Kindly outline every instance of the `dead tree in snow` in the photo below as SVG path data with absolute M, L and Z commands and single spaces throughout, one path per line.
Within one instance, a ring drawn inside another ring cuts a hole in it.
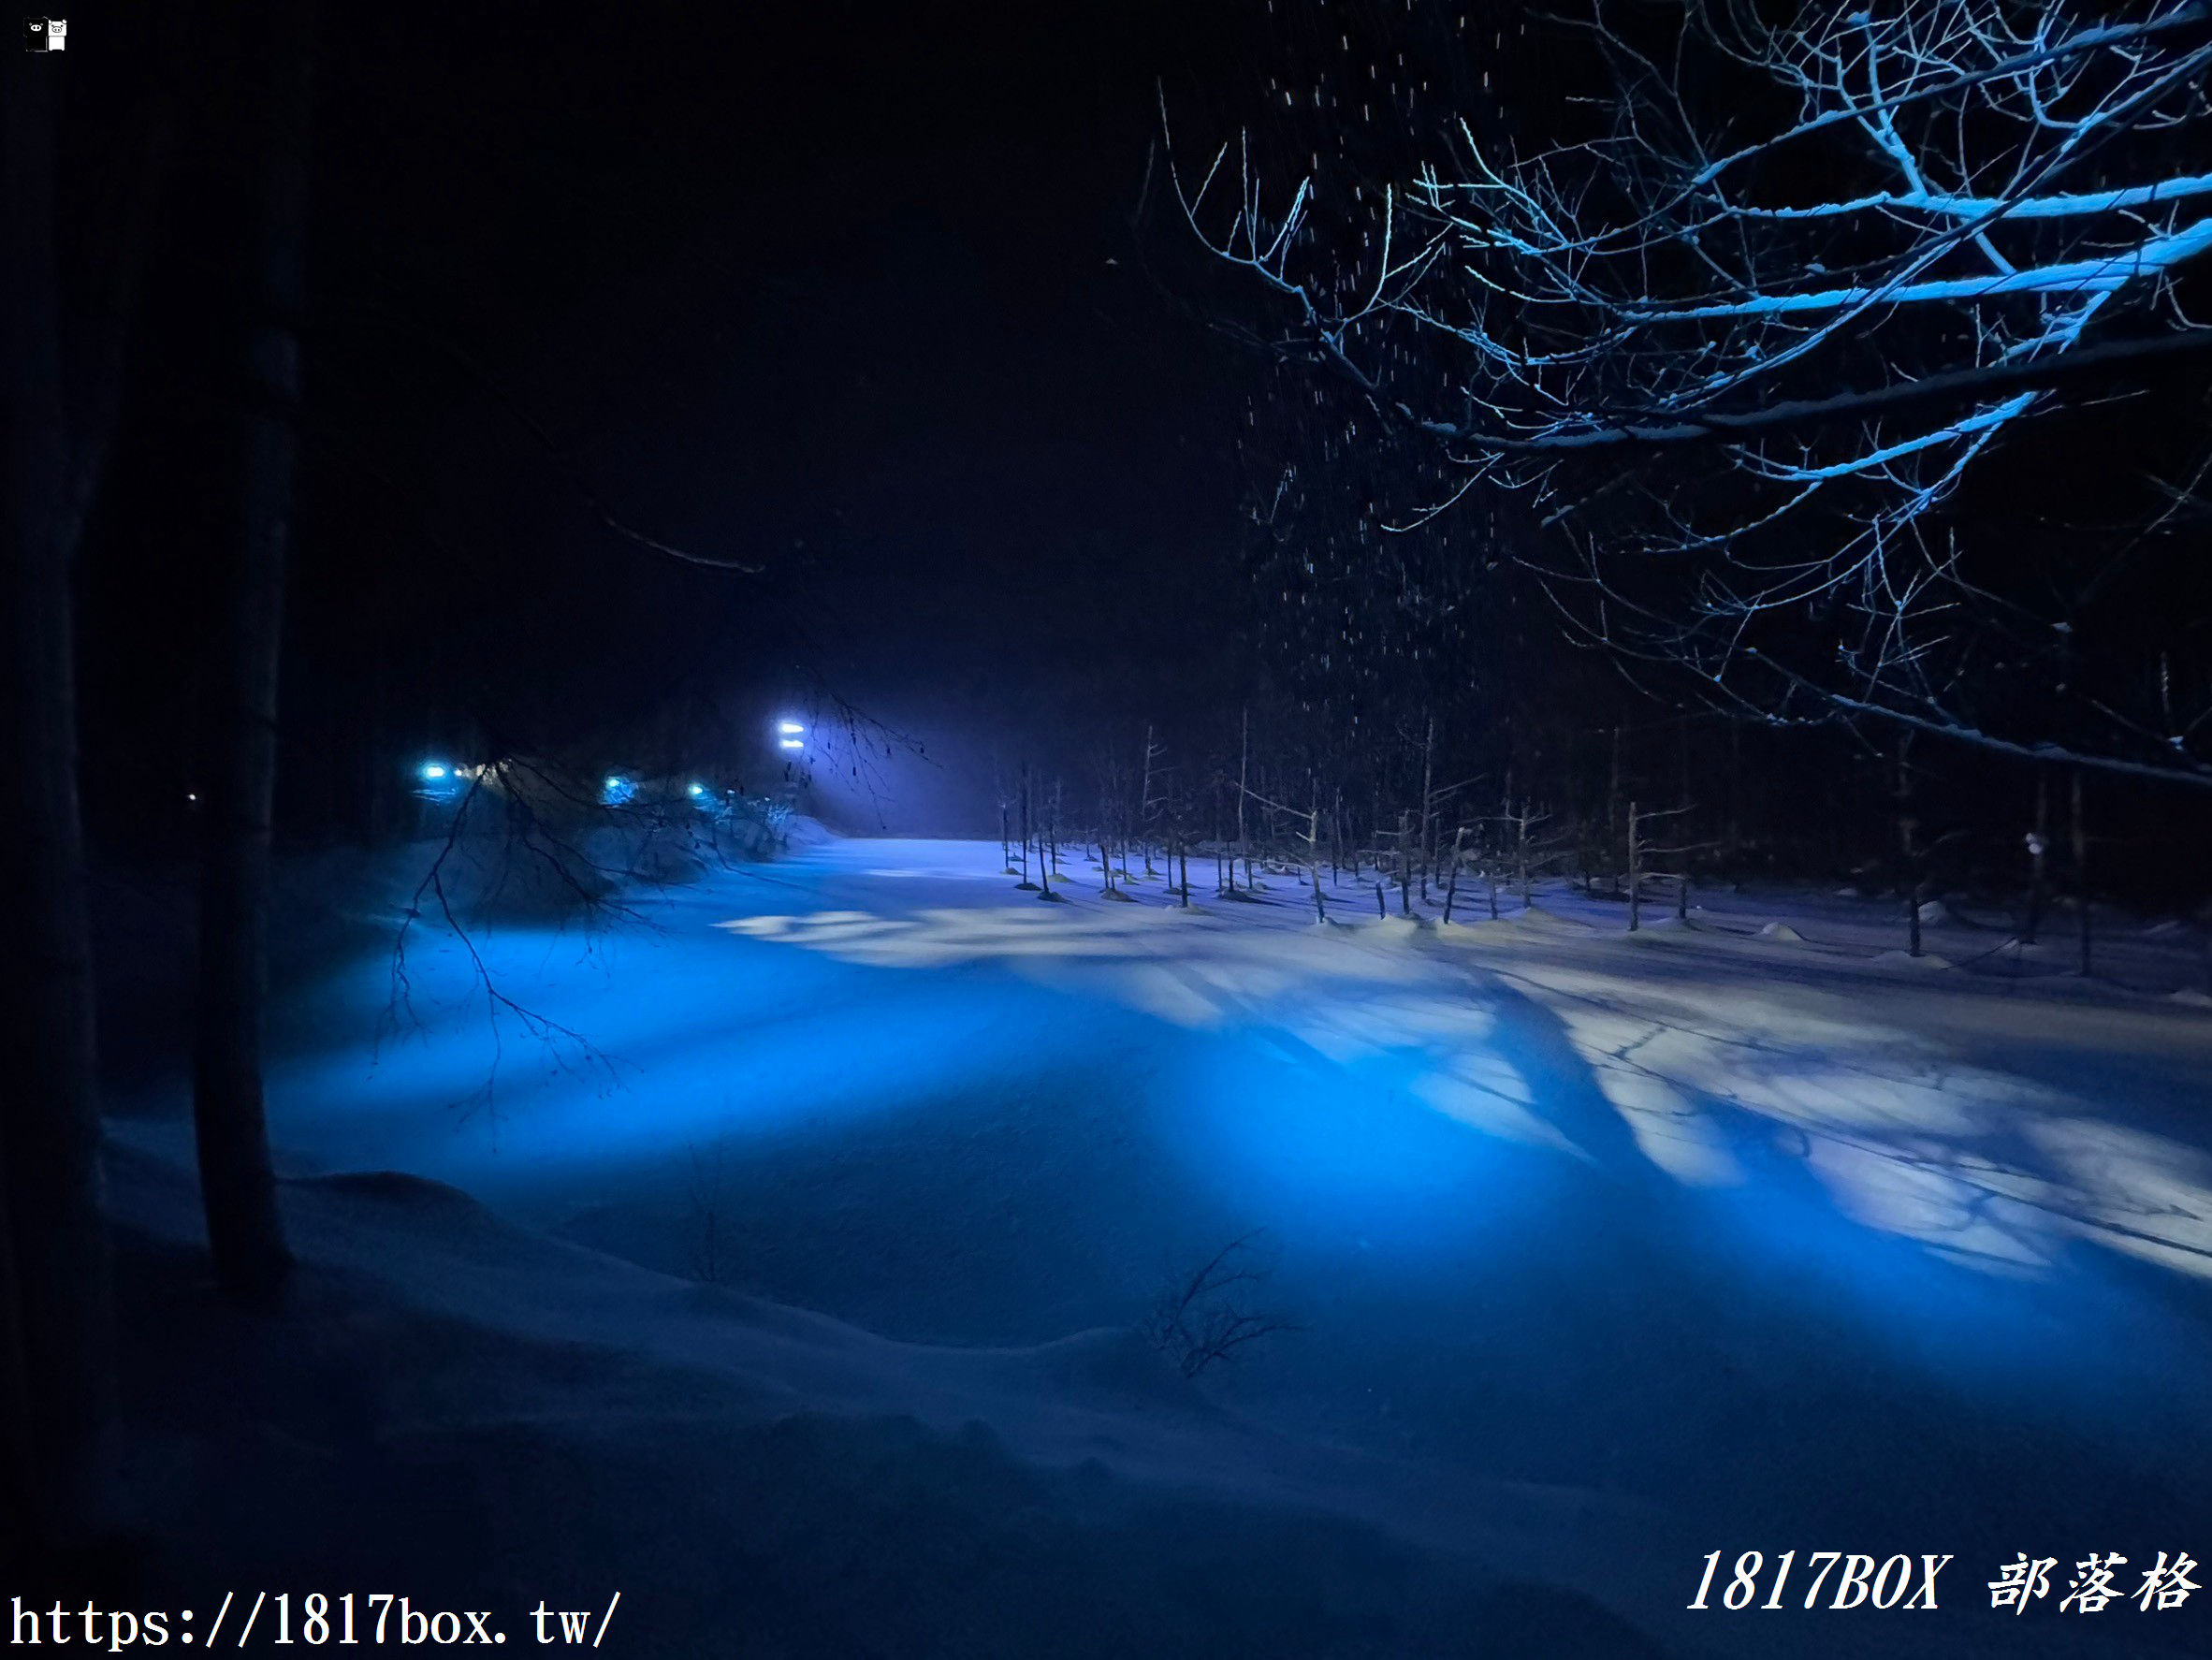
M 1535 812 L 1528 802 L 1523 801 L 1517 810 L 1508 804 L 1506 817 L 1513 829 L 1512 856 L 1518 889 L 1524 910 L 1533 908 L 1533 881 L 1535 874 L 1559 858 L 1565 850 L 1556 843 L 1531 837 L 1532 828 L 1550 819 L 1551 814 Z
M 1116 747 L 1110 742 L 1100 756 L 1099 767 L 1099 808 L 1097 840 L 1101 874 L 1101 896 L 1128 897 L 1117 889 L 1113 863 L 1114 847 L 1118 842 L 1124 850 L 1124 878 L 1127 872 L 1126 850 L 1134 810 L 1128 794 L 1131 779 Z
M 1317 923 L 1327 921 L 1320 866 L 1321 816 L 1317 783 L 1313 786 L 1312 803 L 1306 810 L 1296 809 L 1251 790 L 1240 790 L 1240 800 L 1246 798 L 1272 815 L 1284 815 L 1304 826 L 1295 836 L 1294 842 L 1303 842 L 1303 866 L 1312 887 Z
M 1320 816 L 1317 785 L 1314 806 L 1309 813 L 1306 836 L 1308 870 L 1314 896 L 1317 923 L 1325 923 L 1327 918 L 1319 859 Z
M 1155 874 L 1152 863 L 1152 826 L 1166 803 L 1166 748 L 1155 741 L 1155 728 L 1148 724 L 1145 730 L 1138 800 L 1138 835 L 1142 843 L 1145 873 L 1148 877 Z
M 1028 764 L 1026 761 L 1021 767 L 1019 793 L 1021 830 L 1021 858 L 1017 891 L 1037 891 L 1037 884 L 1030 880 L 1029 861 L 1033 826 L 1032 779 Z
M 2046 857 L 2049 850 L 2048 791 L 2048 771 L 2039 766 L 2036 770 L 2036 802 L 2033 824 L 2024 838 L 2030 862 L 2030 883 L 2020 943 L 2030 946 L 2036 944 L 2045 900 Z
M 1293 1329 L 1288 1321 L 1256 1305 L 1251 1299 L 1273 1275 L 1275 1263 L 1263 1233 L 1256 1232 L 1233 1240 L 1191 1272 L 1177 1274 L 1163 1291 L 1144 1330 L 1153 1342 L 1174 1361 L 1185 1377 L 1196 1377 L 1214 1362 L 1229 1358 L 1273 1332 Z
M 1627 804 L 1627 829 L 1626 851 L 1629 932 L 1640 931 L 1642 882 L 1656 878 L 1676 883 L 1676 914 L 1679 920 L 1687 920 L 1689 880 L 1686 868 L 1676 872 L 1651 871 L 1647 862 L 1654 853 L 1685 855 L 1695 849 L 1691 843 L 1661 848 L 1645 840 L 1644 830 L 1652 820 L 1690 812 L 1688 806 L 1659 811 L 1641 811 L 1633 797 Z

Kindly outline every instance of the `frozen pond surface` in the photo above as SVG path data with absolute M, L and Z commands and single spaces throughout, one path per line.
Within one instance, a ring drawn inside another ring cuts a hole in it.
M 1014 889 L 994 843 L 841 841 L 640 900 L 642 917 L 597 931 L 503 928 L 476 942 L 502 1006 L 451 935 L 416 931 L 398 1024 L 386 936 L 290 991 L 270 1110 L 296 1232 L 353 1326 L 386 1305 L 458 1332 L 447 1365 L 387 1378 L 365 1414 L 389 1438 L 552 1437 L 573 1482 L 471 1478 L 484 1450 L 438 1466 L 504 1543 L 447 1547 L 518 1590 L 562 1506 L 672 1653 L 776 1599 L 715 1550 L 758 1523 L 688 1499 L 679 1551 L 640 1507 L 729 1461 L 764 1481 L 761 1435 L 802 1434 L 789 1483 L 756 1503 L 802 1510 L 823 1468 L 912 1467 L 920 1515 L 993 1480 L 1044 1482 L 990 1502 L 1070 1530 L 1052 1561 L 1097 1558 L 1092 1579 L 1011 1555 L 972 1567 L 991 1616 L 919 1606 L 900 1577 L 849 1597 L 836 1641 L 794 1604 L 770 1653 L 1088 1653 L 1068 1623 L 1160 1653 L 2029 1653 L 2202 1652 L 2212 1591 L 2170 1612 L 2058 1613 L 2075 1558 L 2119 1551 L 2128 1592 L 2161 1550 L 2208 1555 L 2206 1376 L 2212 1376 L 2212 1023 L 2185 939 L 2138 932 L 2102 946 L 2113 982 L 2074 983 L 2069 943 L 2024 951 L 1970 916 L 1931 920 L 1927 948 L 1950 967 L 1897 960 L 1902 928 L 1885 905 L 1808 893 L 1724 894 L 1628 937 L 1623 907 L 1546 884 L 1532 913 L 1463 891 L 1452 925 L 1376 915 L 1372 885 L 1335 888 L 1326 927 L 1294 872 L 1245 898 L 1176 906 L 1152 879 L 1114 904 L 1074 853 L 1056 906 Z M 1718 1610 L 1732 1563 L 1741 1551 L 1948 1554 L 1937 1611 L 1802 1610 L 1803 1566 L 1777 1612 Z M 1134 1335 L 1171 1281 L 1240 1237 L 1264 1277 L 1237 1295 L 1283 1327 L 1190 1381 Z M 176 1114 L 152 1103 L 120 1129 L 118 1205 L 153 1239 L 189 1236 Z M 2059 1559 L 2050 1597 L 2019 1619 L 1990 1611 L 1986 1583 L 2019 1551 Z M 1238 1521 L 1086 1510 L 1085 1484 L 1237 1508 Z M 1185 1572 L 1236 1581 L 1156 1630 L 1092 1584 L 1150 1606 Z M 755 1564 L 854 1550 L 804 1530 L 729 1547 Z M 421 1185 L 349 1176 L 387 1170 L 455 1187 L 488 1209 Z M 1715 1549 L 1714 1609 L 1685 1609 Z M 549 1345 L 576 1359 L 568 1378 L 525 1358 Z M 672 1614 L 677 1580 L 706 1600 Z

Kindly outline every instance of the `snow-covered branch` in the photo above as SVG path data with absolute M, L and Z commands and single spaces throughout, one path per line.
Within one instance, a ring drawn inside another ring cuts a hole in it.
M 1798 653 L 1782 695 L 1795 711 L 1824 698 L 1830 716 L 1886 718 L 1943 732 L 1981 731 L 1988 665 L 2048 662 L 2051 683 L 2078 697 L 2089 644 L 2070 588 L 2093 591 L 2091 537 L 2063 557 L 2064 575 L 1981 537 L 1958 500 L 1998 456 L 2212 342 L 2187 307 L 2212 245 L 2212 13 L 2197 0 L 2153 0 L 2132 19 L 2011 0 L 1900 0 L 1804 7 L 1779 29 L 1733 0 L 1711 0 L 1658 39 L 1650 18 L 1593 10 L 1571 26 L 1613 91 L 1596 129 L 1565 131 L 1556 111 L 1463 110 L 1448 142 L 1410 134 L 1400 177 L 1335 202 L 1309 177 L 1270 187 L 1242 141 L 1178 197 L 1196 233 L 1289 308 L 1275 349 L 1331 369 L 1385 420 L 1444 444 L 1470 477 L 1537 499 L 1569 553 L 1544 556 L 1555 596 L 1576 594 L 1592 638 L 1676 664 L 1733 698 L 1754 637 L 1769 655 Z M 2148 744 L 2106 724 L 2117 764 L 2195 782 L 2209 775 L 2187 736 Z M 2053 735 L 2022 730 L 2001 741 L 2040 754 Z M 2109 495 L 2102 475 L 2083 479 L 2083 498 Z M 2068 719 L 2048 697 L 2031 722 Z

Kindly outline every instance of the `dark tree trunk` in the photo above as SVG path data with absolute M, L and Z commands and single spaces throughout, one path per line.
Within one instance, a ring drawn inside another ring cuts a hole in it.
M 113 402 L 109 397 L 92 423 L 71 420 L 61 351 L 54 218 L 54 90 L 51 60 L 15 51 L 0 73 L 0 367 L 5 451 L 0 465 L 0 531 L 12 619 L 4 648 L 19 851 L 7 862 L 18 976 L 0 1006 L 9 1078 L 0 1096 L 0 1414 L 5 1414 L 0 1529 L 65 1544 L 90 1520 L 113 1393 L 110 1271 L 103 1211 L 86 862 L 79 810 L 72 578 L 79 534 Z
M 2048 848 L 2048 775 L 2046 769 L 2039 767 L 2036 776 L 2036 807 L 2034 827 L 2026 839 L 2030 857 L 2030 879 L 2026 915 L 2022 932 L 2022 944 L 2036 944 L 2045 900 L 2045 864 Z
M 1419 851 L 1420 865 L 1419 876 L 1424 904 L 1429 901 L 1429 878 L 1434 852 L 1432 836 L 1434 734 L 1434 720 L 1433 714 L 1427 718 L 1424 740 Z
M 1732 720 L 1728 727 L 1730 752 L 1727 785 L 1727 818 L 1722 852 L 1723 865 L 1730 870 L 1734 869 L 1741 841 L 1742 764 L 1740 750 L 1740 726 Z
M 1640 889 L 1642 878 L 1640 827 L 1637 803 L 1633 799 L 1628 802 L 1627 818 L 1626 863 L 1628 889 L 1628 932 L 1640 931 Z
M 2092 948 L 2093 929 L 2088 866 L 2088 839 L 2083 797 L 2083 771 L 2077 767 L 2072 774 L 2070 789 L 2071 837 L 2078 904 L 2079 947 L 2078 973 L 2085 978 L 2092 973 Z
M 1317 923 L 1326 922 L 1326 911 L 1320 875 L 1318 828 L 1320 823 L 1317 794 L 1315 799 L 1316 804 L 1309 817 L 1309 864 L 1314 892 Z
M 1247 887 L 1249 883 L 1249 847 L 1246 829 L 1246 800 L 1248 790 L 1250 754 L 1249 744 L 1249 714 L 1247 706 L 1241 713 L 1241 752 L 1237 803 L 1237 852 L 1230 855 L 1230 864 L 1232 889 L 1234 884 L 1234 868 L 1237 853 L 1246 857 Z
M 1903 867 L 1902 881 L 1907 913 L 1909 954 L 1915 959 L 1923 955 L 1923 940 L 1920 912 L 1924 890 L 1922 853 L 1917 840 L 1918 822 L 1912 810 L 1913 781 L 1909 759 L 1911 733 L 1901 738 L 1897 757 L 1894 795 L 1898 808 L 1895 819 Z
M 230 1295 L 260 1303 L 275 1297 L 289 1271 L 267 1138 L 262 1071 L 269 854 L 276 761 L 276 706 L 285 569 L 294 505 L 298 378 L 298 324 L 302 305 L 308 215 L 308 142 L 314 11 L 312 0 L 270 0 L 261 41 L 267 59 L 259 211 L 247 338 L 240 536 L 224 610 L 214 730 L 211 745 L 200 920 L 199 997 L 195 1069 L 195 1121 L 207 1224 L 218 1281 Z
M 1607 838 L 1617 846 L 1622 827 L 1619 808 L 1622 768 L 1622 728 L 1616 724 L 1611 730 L 1607 801 Z
M 1024 762 L 1021 774 L 1020 796 L 1021 832 L 1021 880 L 1017 886 L 1018 890 L 1034 890 L 1034 885 L 1029 880 L 1029 852 L 1032 829 L 1030 781 L 1027 764 Z
M 1151 823 L 1153 799 L 1150 794 L 1150 784 L 1155 762 L 1158 752 L 1154 742 L 1153 728 L 1149 723 L 1145 730 L 1142 774 L 1137 805 L 1137 833 L 1142 846 L 1144 869 L 1146 876 L 1154 875 L 1149 830 Z M 1127 866 L 1125 847 L 1124 871 L 1126 876 Z

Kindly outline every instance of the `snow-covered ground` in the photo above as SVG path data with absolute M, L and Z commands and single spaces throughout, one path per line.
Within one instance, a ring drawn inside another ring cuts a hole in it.
M 2099 942 L 2106 981 L 2074 981 L 2070 940 L 2022 951 L 1992 917 L 1931 916 L 1928 961 L 1902 960 L 1892 907 L 1823 893 L 1709 895 L 1685 925 L 1545 884 L 1534 912 L 1463 891 L 1454 925 L 1376 915 L 1372 886 L 1341 885 L 1324 927 L 1295 873 L 1251 898 L 1176 907 L 1152 879 L 1114 904 L 1077 856 L 1053 906 L 1013 888 L 995 843 L 840 841 L 643 899 L 644 919 L 596 932 L 507 928 L 476 942 L 505 1006 L 488 1001 L 468 947 L 441 933 L 414 938 L 400 1022 L 385 934 L 287 993 L 270 1116 L 305 1274 L 287 1325 L 219 1312 L 195 1291 L 183 1119 L 154 1088 L 119 1124 L 114 1179 L 148 1358 L 134 1477 L 180 1588 L 346 1573 L 504 1606 L 622 1593 L 622 1653 L 806 1654 L 2030 1654 L 2212 1653 L 2212 1590 L 2170 1611 L 2059 1612 L 2076 1559 L 2119 1551 L 2128 1592 L 2161 1550 L 2211 1561 L 2212 1017 L 2189 935 L 2139 929 Z M 1242 1294 L 1282 1328 L 1191 1380 L 1136 1332 L 1174 1276 L 1242 1237 L 1266 1277 Z M 1799 1607 L 1817 1551 L 1950 1555 L 1934 1611 Z M 1719 1606 L 1739 1551 L 1800 1564 L 1780 1610 Z M 2020 1551 L 2059 1560 L 2051 1594 L 2022 1616 L 1991 1611 L 1986 1583 Z M 1685 1609 L 1718 1550 L 1709 1609 Z

